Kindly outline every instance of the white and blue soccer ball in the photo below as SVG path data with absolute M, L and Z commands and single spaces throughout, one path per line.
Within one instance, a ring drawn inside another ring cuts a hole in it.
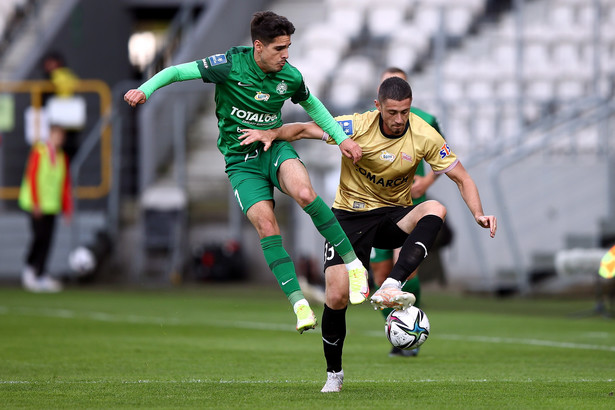
M 410 306 L 409 308 L 401 310 L 394 310 L 387 316 L 385 327 L 385 333 L 387 338 L 393 346 L 402 349 L 415 349 L 422 345 L 428 337 L 430 332 L 430 324 L 426 314 L 420 309 L 414 306 Z

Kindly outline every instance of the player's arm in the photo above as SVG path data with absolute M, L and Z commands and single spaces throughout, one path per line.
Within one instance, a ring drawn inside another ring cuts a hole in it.
M 470 175 L 460 162 L 457 162 L 455 166 L 446 172 L 446 174 L 450 179 L 456 183 L 463 199 L 476 221 L 479 225 L 490 230 L 490 236 L 494 238 L 497 228 L 497 221 L 495 216 L 489 215 L 485 216 L 483 210 L 481 201 L 477 187 Z
M 348 137 L 340 125 L 332 116 L 319 99 L 311 94 L 306 100 L 298 102 L 305 109 L 308 114 L 321 129 L 331 137 L 338 144 L 343 155 L 353 160 L 355 164 L 362 158 L 362 151 L 360 146 Z
M 152 93 L 158 89 L 175 82 L 191 80 L 201 78 L 201 74 L 197 65 L 195 62 L 191 62 L 165 68 L 152 77 L 136 89 L 131 89 L 125 94 L 124 99 L 128 104 L 134 107 L 138 104 L 144 104 Z
M 242 140 L 240 145 L 248 145 L 258 141 L 264 143 L 264 150 L 267 151 L 274 140 L 293 141 L 301 139 L 322 139 L 325 134 L 321 128 L 313 122 L 305 122 L 303 123 L 293 123 L 285 124 L 280 127 L 268 130 L 248 129 L 242 129 L 243 134 L 238 139 Z
M 323 131 L 318 125 L 313 122 L 308 122 L 304 123 L 293 123 L 285 124 L 278 128 L 266 130 L 250 129 L 241 129 L 242 134 L 238 137 L 241 141 L 240 145 L 248 145 L 258 141 L 264 143 L 264 151 L 268 150 L 274 140 L 293 141 L 301 139 L 321 139 L 325 141 L 329 140 L 329 134 Z M 355 163 L 361 158 L 362 152 L 358 144 L 351 139 L 347 138 L 339 144 L 339 148 L 343 155 L 351 159 Z

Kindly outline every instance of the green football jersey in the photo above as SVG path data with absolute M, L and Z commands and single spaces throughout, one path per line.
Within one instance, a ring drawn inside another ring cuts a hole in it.
M 238 137 L 242 134 L 241 129 L 270 129 L 282 126 L 281 109 L 285 101 L 289 99 L 295 104 L 307 100 L 310 95 L 300 71 L 287 62 L 280 72 L 264 73 L 255 62 L 253 55 L 253 47 L 235 47 L 223 54 L 212 55 L 196 62 L 203 81 L 215 84 L 216 115 L 218 119 L 219 135 L 217 144 L 227 163 L 237 161 L 239 156 L 245 157 L 263 145 L 259 142 L 241 147 Z

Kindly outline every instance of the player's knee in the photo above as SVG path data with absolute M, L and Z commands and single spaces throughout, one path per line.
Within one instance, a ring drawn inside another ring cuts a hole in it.
M 329 288 L 326 292 L 326 304 L 332 309 L 336 310 L 345 308 L 348 304 L 349 297 L 347 291 L 345 292 L 340 289 L 333 288 Z
M 253 224 L 261 238 L 274 235 L 278 235 L 280 233 L 277 222 L 273 219 L 262 217 L 253 222 Z
M 445 206 L 441 203 L 435 200 L 430 200 L 425 202 L 426 205 L 428 205 L 425 214 L 430 214 L 435 215 L 439 217 L 444 220 L 446 216 L 447 212 L 447 210 Z
M 295 199 L 300 206 L 304 208 L 311 203 L 316 199 L 317 195 L 313 189 L 313 188 L 309 186 L 304 186 L 306 187 L 302 187 L 296 192 Z

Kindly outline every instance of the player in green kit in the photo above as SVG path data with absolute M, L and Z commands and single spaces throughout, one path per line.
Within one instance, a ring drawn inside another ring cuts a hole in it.
M 412 92 L 409 84 L 401 78 L 393 77 L 382 82 L 375 103 L 377 110 L 336 117 L 346 132 L 363 150 L 362 158 L 355 163 L 342 156 L 341 171 L 333 211 L 352 243 L 358 257 L 367 265 L 372 247 L 391 249 L 401 248 L 399 258 L 381 287 L 370 299 L 375 308 L 405 309 L 416 301 L 413 294 L 401 290 L 402 284 L 427 255 L 433 244 L 446 216 L 446 207 L 437 201 L 429 200 L 415 206 L 412 202 L 411 191 L 414 174 L 419 163 L 425 159 L 436 174 L 445 173 L 457 186 L 464 201 L 478 225 L 489 230 L 490 237 L 495 237 L 497 222 L 495 216 L 484 214 L 478 190 L 473 180 L 440 134 L 420 117 L 410 112 Z M 327 379 L 321 393 L 340 392 L 343 384 L 342 354 L 346 333 L 345 317 L 348 301 L 348 293 L 343 262 L 329 243 L 325 243 L 326 302 L 322 320 L 322 339 L 327 368 Z M 291 141 L 303 138 L 320 139 L 333 143 L 332 138 L 314 123 L 293 123 L 268 131 L 248 130 L 241 137 L 246 144 L 261 140 L 266 145 L 277 139 Z
M 146 101 L 155 90 L 174 82 L 198 79 L 215 85 L 215 99 L 219 133 L 217 144 L 225 159 L 226 171 L 239 206 L 258 232 L 265 259 L 297 315 L 297 330 L 301 333 L 316 326 L 316 318 L 300 288 L 293 263 L 283 246 L 279 227 L 274 212 L 273 189 L 275 187 L 293 198 L 312 219 L 318 230 L 343 258 L 347 272 L 347 284 L 352 304 L 362 303 L 369 294 L 366 269 L 356 255 L 350 242 L 330 209 L 314 191 L 306 169 L 295 150 L 288 142 L 280 141 L 264 152 L 262 143 L 257 142 L 247 145 L 240 145 L 241 129 L 249 128 L 265 130 L 282 126 L 281 109 L 286 100 L 300 104 L 318 125 L 335 139 L 343 155 L 356 162 L 363 156 L 360 147 L 347 137 L 340 126 L 317 98 L 309 92 L 299 71 L 287 62 L 288 51 L 295 28 L 286 18 L 269 11 L 255 13 L 251 22 L 252 47 L 235 47 L 222 54 L 216 54 L 197 61 L 165 68 L 139 87 L 128 91 L 123 98 L 133 107 Z

